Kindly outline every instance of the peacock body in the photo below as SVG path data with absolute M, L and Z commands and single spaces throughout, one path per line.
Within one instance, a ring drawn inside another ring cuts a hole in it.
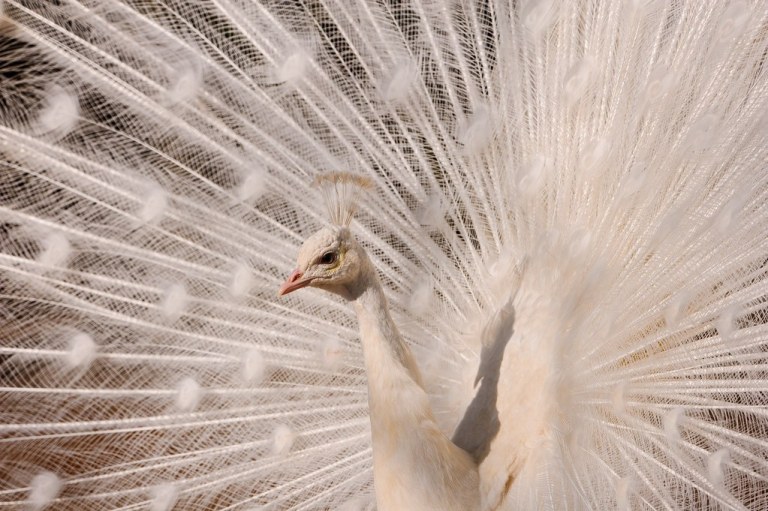
M 356 309 L 337 296 L 316 289 L 275 297 L 305 239 L 329 223 L 313 179 L 330 171 L 351 171 L 373 182 L 373 189 L 359 195 L 351 229 L 376 271 L 394 325 L 411 351 L 437 434 L 452 438 L 478 461 L 480 509 L 768 509 L 768 242 L 768 9 L 762 1 L 478 1 L 2 0 L 0 9 L 0 509 L 294 510 L 375 508 L 368 376 L 389 366 L 365 362 Z M 383 393 L 388 411 L 403 404 L 404 394 Z M 433 485 L 428 476 L 408 483 Z

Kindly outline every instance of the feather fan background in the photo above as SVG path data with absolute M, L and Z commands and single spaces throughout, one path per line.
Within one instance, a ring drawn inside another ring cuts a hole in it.
M 381 274 L 396 321 L 419 359 L 441 426 L 450 435 L 472 398 L 483 329 L 498 308 L 513 295 L 517 318 L 498 384 L 501 429 L 480 472 L 485 500 L 507 509 L 766 509 L 768 500 L 768 92 L 766 64 L 768 7 L 761 1 L 476 1 L 4 0 L 0 25 L 0 509 L 373 509 L 366 384 L 356 323 L 348 306 L 316 290 L 281 300 L 274 296 L 302 240 L 325 222 L 321 202 L 309 183 L 321 171 L 346 170 L 369 176 L 377 188 L 366 196 L 353 227 Z

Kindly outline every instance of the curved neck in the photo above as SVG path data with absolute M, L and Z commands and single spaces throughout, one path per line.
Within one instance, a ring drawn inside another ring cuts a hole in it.
M 392 320 L 384 293 L 371 264 L 358 280 L 359 287 L 354 290 L 354 305 L 359 322 L 368 382 L 368 397 L 371 423 L 374 469 L 374 479 L 379 511 L 438 509 L 444 511 L 475 511 L 479 503 L 477 467 L 470 456 L 451 442 L 438 428 L 415 361 Z
M 369 375 L 369 392 L 373 392 L 371 385 L 371 374 L 375 375 L 382 370 L 382 363 L 393 363 L 403 368 L 413 381 L 422 388 L 422 382 L 421 375 L 409 349 L 403 340 L 390 314 L 388 304 L 382 288 L 373 268 L 369 268 L 360 282 L 361 287 L 353 303 L 358 317 L 367 371 Z

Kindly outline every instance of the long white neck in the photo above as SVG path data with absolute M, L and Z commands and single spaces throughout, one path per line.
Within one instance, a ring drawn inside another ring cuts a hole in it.
M 420 373 L 410 350 L 404 342 L 391 317 L 386 298 L 376 276 L 370 275 L 368 284 L 358 299 L 354 302 L 359 321 L 365 358 L 369 381 L 369 399 L 377 396 L 372 392 L 374 384 L 383 383 L 377 379 L 372 379 L 373 375 L 381 373 L 381 363 L 392 364 L 407 375 L 419 387 L 423 386 Z
M 374 462 L 374 478 L 379 511 L 396 510 L 401 511 L 431 509 L 471 511 L 479 507 L 477 469 L 474 462 L 466 452 L 456 446 L 441 432 L 436 423 L 426 394 L 422 387 L 420 374 L 410 351 L 402 339 L 390 315 L 384 294 L 374 270 L 370 268 L 360 279 L 361 289 L 354 302 L 359 321 L 367 373 Z

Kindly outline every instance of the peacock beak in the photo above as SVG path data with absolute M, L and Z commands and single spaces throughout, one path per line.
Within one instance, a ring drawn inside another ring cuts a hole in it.
M 312 280 L 311 278 L 303 279 L 303 274 L 300 269 L 295 269 L 289 276 L 280 288 L 278 292 L 278 296 L 282 296 L 309 285 Z

